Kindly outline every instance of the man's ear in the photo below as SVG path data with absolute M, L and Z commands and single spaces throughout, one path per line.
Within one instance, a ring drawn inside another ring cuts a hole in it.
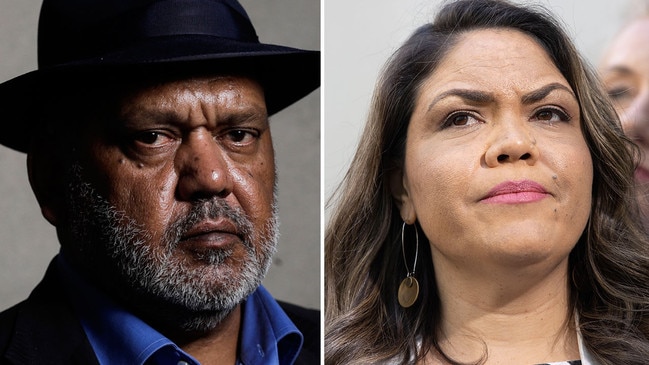
M 51 224 L 55 226 L 62 221 L 64 212 L 64 197 L 66 194 L 62 188 L 64 175 L 66 170 L 61 168 L 60 158 L 60 154 L 50 149 L 42 147 L 37 147 L 31 149 L 27 156 L 27 165 L 29 182 L 38 202 L 40 206 L 43 217 Z
M 397 206 L 399 208 L 401 217 L 406 224 L 413 224 L 416 220 L 416 214 L 407 186 L 407 176 L 404 175 L 403 170 L 400 168 L 395 170 L 390 174 L 389 178 L 390 190 Z

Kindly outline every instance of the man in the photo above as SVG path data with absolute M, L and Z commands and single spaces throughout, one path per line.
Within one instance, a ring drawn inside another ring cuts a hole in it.
M 318 313 L 274 301 L 261 285 L 277 242 L 274 154 L 268 117 L 314 90 L 319 84 L 319 53 L 260 43 L 244 9 L 234 0 L 166 0 L 114 1 L 44 0 L 39 27 L 39 70 L 0 84 L 0 101 L 11 106 L 0 143 L 28 154 L 29 179 L 44 217 L 55 226 L 62 249 L 29 299 L 0 314 L 0 349 L 3 363 L 28 364 L 61 363 L 157 364 L 178 363 L 225 364 L 310 363 L 319 362 Z

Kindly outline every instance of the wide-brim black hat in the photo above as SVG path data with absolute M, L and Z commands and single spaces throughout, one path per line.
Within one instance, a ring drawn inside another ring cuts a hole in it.
M 58 86 L 68 86 L 77 82 L 91 83 L 95 76 L 98 82 L 117 82 L 154 70 L 160 74 L 177 72 L 187 74 L 194 70 L 217 73 L 243 72 L 256 78 L 264 89 L 268 113 L 272 115 L 303 97 L 320 85 L 320 53 L 283 46 L 260 43 L 248 15 L 236 0 L 44 0 L 40 16 L 38 46 L 39 69 L 0 84 L 0 103 L 4 112 L 3 131 L 0 135 L 0 143 L 21 152 L 28 152 L 31 137 L 39 126 L 39 118 L 34 115 L 49 93 L 56 92 Z

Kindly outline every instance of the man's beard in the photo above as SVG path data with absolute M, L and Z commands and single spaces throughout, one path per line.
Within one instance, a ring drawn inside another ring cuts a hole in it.
M 272 207 L 272 216 L 256 234 L 252 223 L 241 210 L 233 209 L 222 199 L 216 197 L 194 202 L 189 213 L 178 218 L 165 228 L 162 243 L 152 242 L 152 235 L 131 217 L 114 207 L 83 179 L 80 166 L 75 164 L 69 176 L 68 206 L 69 230 L 65 231 L 64 254 L 100 286 L 147 320 L 185 331 L 206 331 L 215 327 L 260 285 L 271 263 L 278 239 L 278 218 L 275 202 Z M 182 236 L 199 222 L 220 217 L 233 222 L 244 247 L 245 257 L 241 260 L 233 256 L 233 247 L 207 249 L 192 259 L 187 259 L 177 254 L 177 246 Z

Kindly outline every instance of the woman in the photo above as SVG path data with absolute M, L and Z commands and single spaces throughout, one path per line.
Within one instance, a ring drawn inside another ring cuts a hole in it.
M 649 246 L 637 222 L 637 206 L 633 197 L 634 145 L 624 136 L 609 101 L 563 31 L 547 13 L 495 0 L 462 0 L 446 5 L 433 22 L 418 29 L 392 57 L 379 80 L 369 118 L 354 160 L 337 195 L 325 239 L 326 363 L 532 364 L 581 360 L 583 364 L 644 364 L 649 357 L 649 272 Z
M 629 22 L 615 38 L 602 61 L 600 70 L 606 89 L 613 100 L 625 131 L 639 146 L 642 151 L 642 159 L 635 172 L 636 181 L 640 186 L 640 200 L 644 217 L 645 226 L 649 226 L 649 201 L 646 196 L 649 191 L 649 160 L 646 156 L 649 152 L 649 3 L 647 3 L 640 15 Z

